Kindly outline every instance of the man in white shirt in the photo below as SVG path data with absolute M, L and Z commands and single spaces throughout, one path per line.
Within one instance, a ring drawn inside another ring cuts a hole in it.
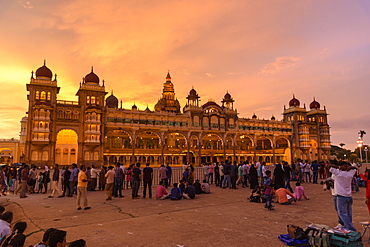
M 357 167 L 350 166 L 347 162 L 340 162 L 338 166 L 331 164 L 329 170 L 332 174 L 332 178 L 334 179 L 334 188 L 332 189 L 332 193 L 333 197 L 335 210 L 337 211 L 339 224 L 338 227 L 343 227 L 348 230 L 356 231 L 352 223 L 352 207 L 353 201 L 352 196 L 351 181 L 357 170 Z
M 8 212 L 4 212 L 1 216 L 0 225 L 0 242 L 2 241 L 4 237 L 11 233 L 11 230 L 10 225 L 13 219 L 13 213 L 9 211 L 6 211 Z
M 97 184 L 98 171 L 96 170 L 94 165 L 92 165 L 92 168 L 90 172 L 91 173 L 91 177 L 92 181 L 91 182 L 91 186 L 90 191 L 95 191 Z

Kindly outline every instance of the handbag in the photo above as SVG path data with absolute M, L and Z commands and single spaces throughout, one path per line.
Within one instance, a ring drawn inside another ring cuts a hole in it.
M 287 225 L 287 228 L 289 235 L 292 239 L 296 239 L 300 240 L 307 239 L 307 235 L 305 233 L 303 229 L 298 226 L 290 224 L 291 225 Z

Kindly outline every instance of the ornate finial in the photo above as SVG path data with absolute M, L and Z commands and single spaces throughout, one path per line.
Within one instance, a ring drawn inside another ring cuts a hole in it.
M 93 72 L 93 66 L 91 66 L 91 72 Z
M 46 60 L 44 58 L 44 66 L 46 66 Z
M 305 103 L 304 104 L 304 108 L 306 108 Z
M 295 98 L 295 95 L 293 93 L 293 98 Z
M 55 72 L 55 76 L 54 81 L 57 81 L 57 74 Z
M 120 100 L 121 108 L 122 110 L 122 100 Z
M 105 84 L 105 80 L 103 79 L 102 83 L 103 81 L 103 85 L 102 85 L 104 88 Z
M 168 69 L 168 73 L 166 78 L 171 78 L 170 75 L 170 73 Z
M 324 106 L 324 111 L 326 111 L 326 106 Z
M 34 71 L 31 71 L 31 79 L 33 79 Z
M 284 110 L 286 110 L 286 106 L 284 104 Z
M 111 95 L 113 95 L 113 88 L 111 91 Z
M 85 83 L 85 77 L 83 77 L 82 80 L 83 83 Z

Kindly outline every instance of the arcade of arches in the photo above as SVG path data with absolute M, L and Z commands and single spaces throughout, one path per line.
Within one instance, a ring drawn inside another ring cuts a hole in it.
M 203 135 L 197 134 L 190 134 L 189 138 L 187 134 L 175 132 L 167 133 L 158 133 L 151 131 L 142 131 L 134 134 L 128 131 L 122 130 L 112 130 L 105 136 L 104 155 L 104 164 L 107 165 L 116 162 L 120 162 L 127 166 L 138 161 L 143 164 L 148 163 L 154 166 L 158 166 L 162 164 L 179 165 L 188 162 L 197 165 L 207 162 L 220 162 L 226 160 L 239 162 L 250 161 L 263 161 L 267 163 L 280 162 L 283 160 L 290 162 L 291 158 L 290 143 L 286 137 L 278 137 L 274 139 L 269 136 L 258 136 L 260 137 L 246 135 L 228 136 L 225 138 L 215 133 L 211 133 Z

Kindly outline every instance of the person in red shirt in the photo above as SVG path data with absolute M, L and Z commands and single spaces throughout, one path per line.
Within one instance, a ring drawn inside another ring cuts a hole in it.
M 169 198 L 169 195 L 167 191 L 163 185 L 163 181 L 161 181 L 160 180 L 159 185 L 156 189 L 156 199 L 162 199 L 160 200 L 164 199 Z
M 370 174 L 368 170 L 367 172 L 367 176 L 366 176 L 363 174 L 359 174 L 359 176 L 360 176 L 362 180 L 366 181 L 366 189 L 365 204 L 367 205 L 369 213 L 370 215 Z

